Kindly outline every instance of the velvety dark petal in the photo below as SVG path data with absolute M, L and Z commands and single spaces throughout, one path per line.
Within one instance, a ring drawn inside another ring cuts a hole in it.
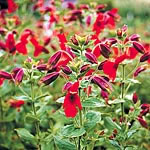
M 93 54 L 89 52 L 86 52 L 85 55 L 88 61 L 92 63 L 96 63 L 97 64 L 98 63 L 97 60 L 96 56 Z
M 143 54 L 140 59 L 140 62 L 142 62 L 146 61 L 150 59 L 150 52 L 147 52 Z
M 56 64 L 59 60 L 61 56 L 61 51 L 59 51 L 57 52 L 49 58 L 48 63 L 48 64 L 52 65 L 56 65 Z
M 12 79 L 12 75 L 11 74 L 4 71 L 0 71 L 0 78 L 8 79 Z
M 144 54 L 145 51 L 143 45 L 141 43 L 134 41 L 133 43 L 133 47 L 139 52 L 143 54 Z
M 41 82 L 42 82 L 46 85 L 48 85 L 58 78 L 59 74 L 59 72 L 54 72 L 49 74 L 48 74 L 42 78 L 41 77 Z

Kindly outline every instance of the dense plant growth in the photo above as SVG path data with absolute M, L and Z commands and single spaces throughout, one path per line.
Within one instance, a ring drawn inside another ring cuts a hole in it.
M 137 78 L 142 74 L 149 75 L 150 51 L 150 45 L 140 39 L 140 35 L 136 33 L 130 35 L 127 24 L 117 27 L 116 25 L 121 19 L 117 8 L 108 9 L 106 4 L 97 4 L 93 2 L 89 4 L 83 4 L 65 1 L 23 0 L 19 1 L 7 0 L 6 4 L 1 4 L 0 19 L 0 149 L 4 150 L 7 149 L 18 150 L 22 149 L 55 150 L 91 150 L 95 149 L 122 150 L 143 150 L 149 149 L 150 145 L 148 144 L 150 140 L 149 130 L 150 118 L 150 104 L 143 102 L 136 88 L 143 84 Z

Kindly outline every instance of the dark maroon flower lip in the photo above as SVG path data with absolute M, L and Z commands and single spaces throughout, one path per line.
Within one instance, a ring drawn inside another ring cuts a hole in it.
M 89 52 L 86 52 L 85 55 L 88 61 L 92 63 L 96 63 L 97 64 L 98 63 L 97 59 L 95 55 Z
M 89 70 L 91 65 L 90 64 L 87 64 L 83 65 L 80 69 L 80 73 L 87 72 L 85 71 Z
M 14 80 L 16 84 L 18 84 L 22 82 L 24 76 L 24 72 L 22 68 L 16 67 L 18 68 L 14 68 L 12 72 L 12 75 Z
M 0 71 L 0 78 L 8 79 L 12 79 L 12 75 L 11 74 L 4 71 Z
M 139 52 L 143 54 L 145 53 L 145 51 L 143 45 L 141 43 L 134 41 L 133 43 L 133 47 Z
M 72 72 L 73 71 L 69 68 L 71 67 L 66 66 L 62 66 L 61 68 L 64 73 L 68 75 L 70 75 Z
M 140 37 L 140 35 L 136 34 L 134 34 L 130 36 L 129 39 L 131 41 L 139 41 Z
M 101 53 L 105 58 L 109 58 L 109 56 L 111 53 L 111 51 L 109 47 L 105 44 L 100 43 L 102 44 L 98 45 L 100 46 Z
M 141 56 L 140 61 L 141 62 L 142 62 L 146 61 L 150 59 L 150 52 L 147 52 Z
M 111 90 L 112 92 L 112 87 L 109 82 L 102 77 L 100 76 L 96 76 L 92 77 L 92 78 L 91 82 L 94 83 L 99 86 L 102 90 L 106 91 Z
M 133 75 L 135 77 L 137 77 L 139 74 L 140 73 L 146 70 L 146 66 L 141 66 L 137 68 Z
M 50 84 L 57 79 L 60 73 L 58 72 L 54 72 L 49 74 L 48 74 L 42 78 L 41 79 L 40 81 L 46 85 L 49 85 Z
M 53 66 L 57 64 L 57 63 L 61 57 L 61 51 L 59 51 L 57 52 L 49 58 L 48 63 L 49 65 L 53 65 Z
M 44 71 L 48 70 L 47 65 L 48 64 L 41 64 L 36 67 L 39 71 Z
M 102 62 L 98 65 L 98 70 L 103 70 L 103 65 L 106 64 L 104 63 L 108 61 L 106 60 Z

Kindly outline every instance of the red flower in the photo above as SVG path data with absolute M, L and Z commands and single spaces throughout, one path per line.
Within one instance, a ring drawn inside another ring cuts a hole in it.
M 15 0 L 7 0 L 8 6 L 8 12 L 11 13 L 15 12 L 18 7 L 18 5 L 13 1 Z
M 96 33 L 97 36 L 104 28 L 105 27 L 104 16 L 102 13 L 99 13 L 96 19 L 96 20 L 93 25 L 93 31 L 97 32 Z
M 70 117 L 74 118 L 76 115 L 78 111 L 77 106 L 81 111 L 82 109 L 82 107 L 80 102 L 80 98 L 78 94 L 79 83 L 78 81 L 76 82 L 73 84 L 72 84 L 67 93 L 65 97 L 63 106 L 66 117 Z
M 9 103 L 11 107 L 16 108 L 20 108 L 23 104 L 24 106 L 24 101 L 22 100 L 15 100 L 11 99 L 10 101 L 9 99 Z
M 6 40 L 6 46 L 7 48 L 10 53 L 14 53 L 16 49 L 15 42 L 14 35 L 11 31 L 11 33 L 8 33 Z
M 2 86 L 4 79 L 5 78 L 0 78 L 0 86 Z
M 61 33 L 57 35 L 59 39 L 60 44 L 60 48 L 63 50 L 66 50 L 66 46 L 65 45 L 67 42 L 66 38 L 64 34 L 65 33 Z
M 33 35 L 30 40 L 33 45 L 35 49 L 34 51 L 34 55 L 35 57 L 39 56 L 42 52 L 49 53 L 49 52 L 45 47 L 41 46 L 37 40 Z
M 104 73 L 108 75 L 111 80 L 112 78 L 113 82 L 116 77 L 117 67 L 118 69 L 119 64 L 127 58 L 127 55 L 125 54 L 122 55 L 116 58 L 115 62 L 113 62 L 109 61 L 109 60 L 104 63 L 103 68 Z

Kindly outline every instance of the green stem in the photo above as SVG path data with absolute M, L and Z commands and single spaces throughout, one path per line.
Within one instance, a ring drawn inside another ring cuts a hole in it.
M 1 116 L 1 120 L 3 120 L 3 111 L 2 100 L 0 96 L 0 104 Z
M 36 109 L 34 101 L 35 97 L 34 98 L 34 93 L 33 84 L 31 80 L 31 90 L 32 104 L 32 110 L 36 118 L 37 115 L 36 110 Z M 37 120 L 35 123 L 36 132 L 38 136 L 38 149 L 41 150 L 40 139 L 40 132 L 39 123 Z
M 80 124 L 80 128 L 81 128 L 83 123 L 82 118 L 82 112 L 79 108 L 79 116 Z M 78 141 L 78 150 L 81 150 L 81 137 L 83 136 L 79 136 Z M 81 89 L 79 89 L 79 97 L 81 94 Z
M 122 76 L 121 89 L 121 99 L 124 100 L 125 84 L 124 80 L 125 82 L 125 66 L 123 63 L 122 68 Z M 121 108 L 122 114 L 121 112 L 122 116 L 122 120 L 124 116 L 124 103 L 121 103 Z

